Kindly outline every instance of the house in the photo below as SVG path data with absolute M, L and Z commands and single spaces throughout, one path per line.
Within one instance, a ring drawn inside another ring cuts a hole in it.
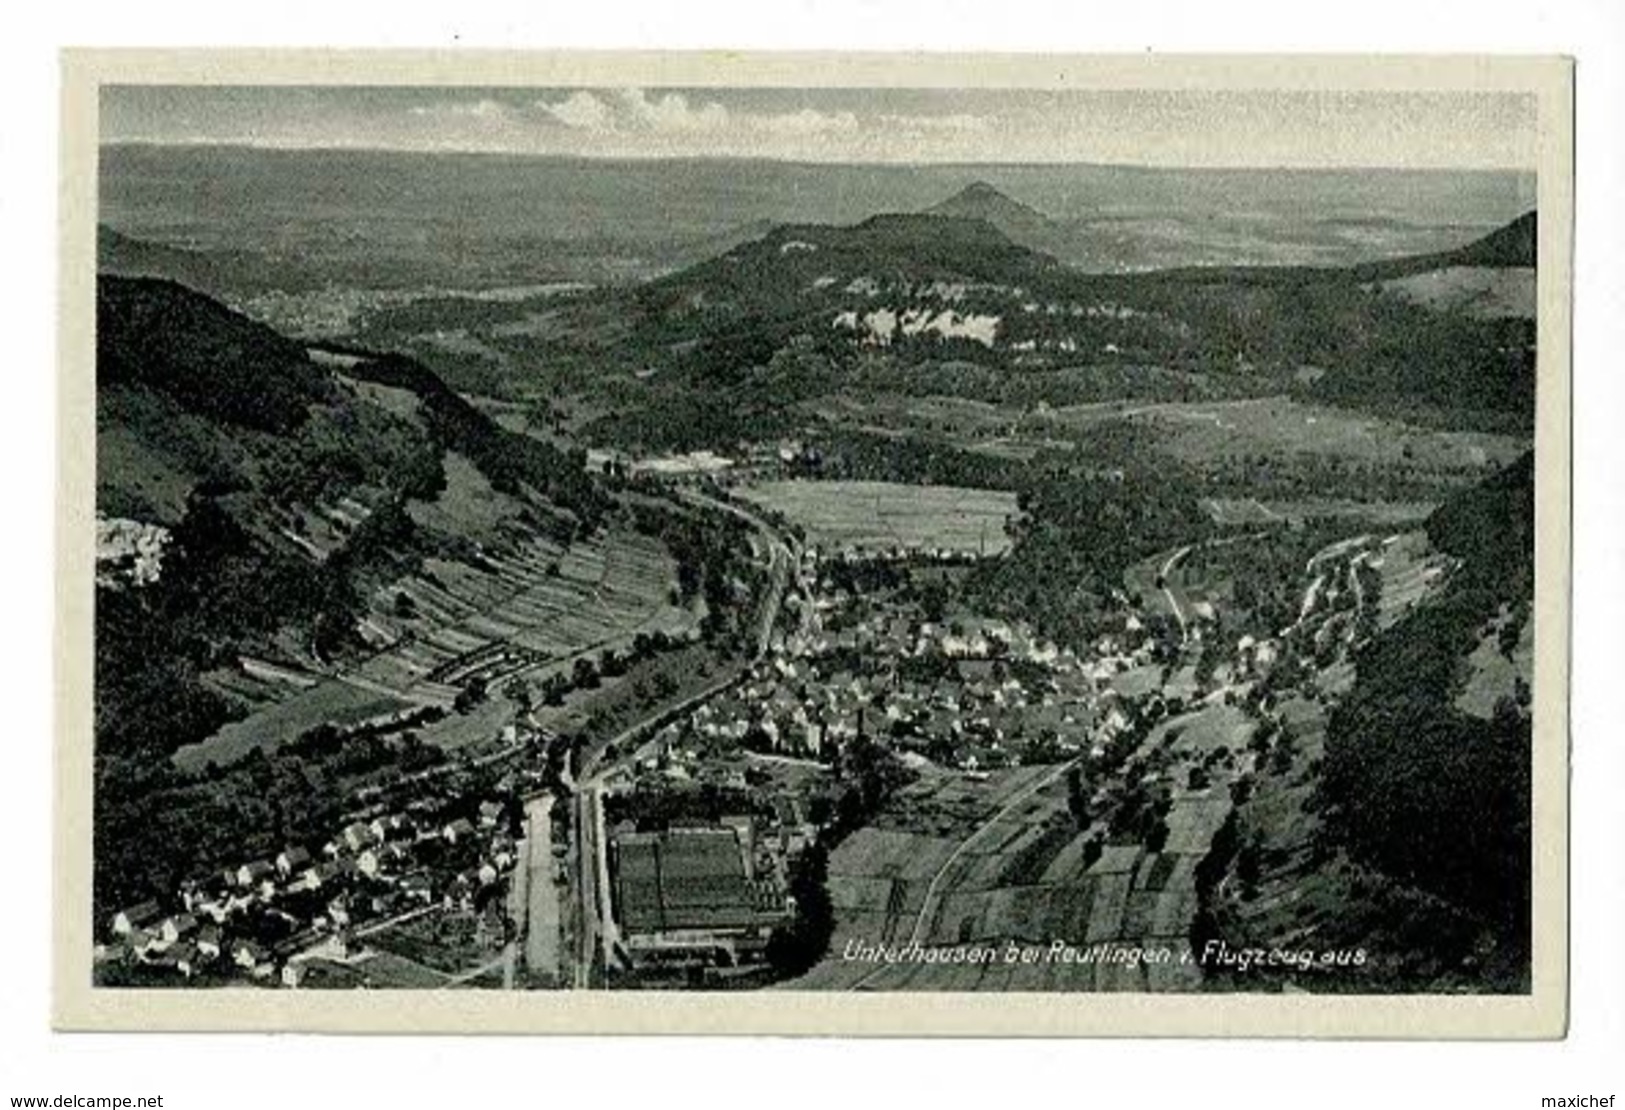
M 196 948 L 200 960 L 212 960 L 217 958 L 221 955 L 222 932 L 217 925 L 206 925 L 199 931 L 195 941 Z
M 119 911 L 114 916 L 112 923 L 113 932 L 120 936 L 128 936 L 138 929 L 143 929 L 156 923 L 162 914 L 156 900 L 150 899 Z
M 202 969 L 204 961 L 200 959 L 198 947 L 193 943 L 188 941 L 175 946 L 169 955 L 177 970 L 186 978 L 190 978 Z
M 187 881 L 182 888 L 182 904 L 187 911 L 198 911 L 202 905 L 216 900 L 218 896 L 216 888 L 215 876 L 211 876 Z
M 376 878 L 383 872 L 403 862 L 409 856 L 407 851 L 400 843 L 390 843 L 371 847 L 362 852 L 355 860 L 355 868 L 369 878 Z
M 275 874 L 276 868 L 270 861 L 260 860 L 240 866 L 235 874 L 236 884 L 241 888 L 253 888 L 258 886 L 267 878 Z
M 375 818 L 368 826 L 377 843 L 411 837 L 415 830 L 411 820 L 403 814 L 392 814 Z
M 240 940 L 232 947 L 232 959 L 236 965 L 246 970 L 253 970 L 268 959 L 268 953 L 257 943 L 250 940 Z
M 132 953 L 143 958 L 153 949 L 154 934 L 146 928 L 136 927 L 125 934 L 125 939 Z
M 473 825 L 467 818 L 460 818 L 444 826 L 442 833 L 443 837 L 449 842 L 456 844 L 459 840 L 472 837 L 476 831 Z
M 351 852 L 358 852 L 380 839 L 372 831 L 369 825 L 357 821 L 343 829 L 339 838 L 340 843 Z
M 207 917 L 218 924 L 224 922 L 229 915 L 229 899 L 217 896 L 210 899 L 198 902 L 191 907 L 195 912 Z
M 495 828 L 501 819 L 504 809 L 503 805 L 499 802 L 494 800 L 481 801 L 478 811 L 478 816 L 480 827 L 485 828 Z
M 199 923 L 196 917 L 189 913 L 185 913 L 166 918 L 161 925 L 159 932 L 165 946 L 172 945 L 196 931 Z
M 311 862 L 311 854 L 303 847 L 294 847 L 285 850 L 276 857 L 275 864 L 278 874 L 285 879 L 308 867 Z
M 316 864 L 308 868 L 301 874 L 298 886 L 306 891 L 316 891 L 327 885 L 340 881 L 358 870 L 356 861 L 349 859 L 339 859 Z

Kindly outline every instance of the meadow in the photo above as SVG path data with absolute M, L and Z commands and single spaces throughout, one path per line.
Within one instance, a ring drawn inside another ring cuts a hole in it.
M 832 549 L 887 550 L 898 548 L 913 551 L 945 550 L 972 555 L 997 555 L 1012 546 L 1004 524 L 1018 512 L 1014 494 L 1005 491 L 867 481 L 779 481 L 745 485 L 736 490 L 740 497 L 780 513 L 806 530 L 811 543 Z

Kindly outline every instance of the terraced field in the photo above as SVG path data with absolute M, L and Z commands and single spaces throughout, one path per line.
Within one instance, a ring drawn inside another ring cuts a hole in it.
M 1412 526 L 1426 518 L 1436 507 L 1435 503 L 1422 501 L 1360 501 L 1340 499 L 1273 500 L 1267 502 L 1252 498 L 1205 498 L 1200 502 L 1203 509 L 1217 524 L 1264 526 L 1289 521 L 1294 522 L 1332 517 L 1347 518 L 1367 523 L 1393 527 Z
M 1431 549 L 1423 532 L 1410 532 L 1384 540 L 1377 554 L 1368 560 L 1368 565 L 1379 572 L 1381 584 L 1378 605 L 1378 626 L 1386 629 L 1399 620 L 1442 582 L 1449 569 L 1450 560 Z
M 348 726 L 385 721 L 430 704 L 449 708 L 464 685 L 478 678 L 491 687 L 516 674 L 567 661 L 588 652 L 625 647 L 639 632 L 684 634 L 697 618 L 691 610 L 671 605 L 668 591 L 676 580 L 676 563 L 656 539 L 617 529 L 563 549 L 533 536 L 506 554 L 489 553 L 468 561 L 427 560 L 422 572 L 379 589 L 371 599 L 360 631 L 378 650 L 362 662 L 335 676 L 249 662 L 211 677 L 212 684 L 251 709 L 247 717 L 226 726 L 206 740 L 178 750 L 174 762 L 185 770 L 236 760 L 256 748 L 268 751 L 321 724 Z M 441 727 L 428 737 L 463 734 Z
M 1022 768 L 981 783 L 941 773 L 920 779 L 890 803 L 875 824 L 853 834 L 830 855 L 829 887 L 837 918 L 829 956 L 791 987 L 796 989 L 1177 991 L 1200 989 L 1200 967 L 1176 958 L 1188 951 L 1191 928 L 1199 907 L 1194 872 L 1232 808 L 1227 781 L 1250 757 L 1244 756 L 1215 771 L 1212 784 L 1195 790 L 1174 786 L 1166 840 L 1155 853 L 1136 843 L 1112 843 L 1090 861 L 1084 845 L 1103 831 L 1097 824 L 1080 830 L 1067 810 L 1065 778 L 1055 767 Z M 1176 954 L 1172 962 L 878 963 L 843 958 L 849 942 L 902 945 L 912 940 L 927 948 L 1016 944 L 1046 948 L 1058 941 L 1081 948 L 1100 943 Z M 1189 765 L 1206 760 L 1220 746 L 1243 749 L 1252 723 L 1233 707 L 1215 706 L 1185 716 L 1149 736 L 1144 749 L 1167 748 L 1170 782 L 1182 784 Z
M 617 532 L 579 543 L 564 551 L 535 539 L 514 554 L 482 556 L 478 564 L 427 560 L 424 572 L 377 592 L 367 620 L 367 632 L 382 649 L 357 670 L 361 679 L 416 698 L 440 698 L 476 676 L 492 683 L 526 668 L 629 640 L 639 632 L 681 632 L 689 626 L 693 614 L 669 604 L 668 593 L 676 578 L 676 564 L 657 541 L 631 532 Z M 411 598 L 404 617 L 401 595 Z

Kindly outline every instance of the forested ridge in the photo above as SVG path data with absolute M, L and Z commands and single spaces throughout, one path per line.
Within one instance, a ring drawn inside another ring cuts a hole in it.
M 1365 645 L 1357 655 L 1358 681 L 1330 717 L 1323 784 L 1329 827 L 1356 859 L 1475 913 L 1506 943 L 1522 951 L 1528 944 L 1530 888 L 1530 709 L 1528 688 L 1502 702 L 1487 721 L 1456 707 L 1466 660 L 1491 620 L 1506 612 L 1515 623 L 1527 618 L 1533 595 L 1534 466 L 1532 453 L 1497 476 L 1440 507 L 1426 524 L 1430 540 L 1461 563 L 1441 592 Z

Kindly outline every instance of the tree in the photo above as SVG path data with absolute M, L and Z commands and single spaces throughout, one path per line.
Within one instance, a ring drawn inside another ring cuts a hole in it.
M 827 853 L 823 846 L 815 843 L 807 848 L 790 866 L 789 891 L 794 903 L 795 911 L 792 921 L 774 932 L 767 949 L 767 959 L 780 977 L 800 975 L 811 969 L 825 953 L 834 930 L 834 911 L 827 889 Z
M 476 676 L 468 681 L 460 690 L 453 701 L 453 707 L 456 712 L 463 714 L 470 712 L 474 707 L 485 700 L 487 692 L 486 680 Z
M 1166 843 L 1169 829 L 1164 818 L 1158 816 L 1152 820 L 1146 832 L 1144 843 L 1145 851 L 1152 853 L 1161 852 Z
M 1080 829 L 1086 828 L 1089 823 L 1089 801 L 1084 782 L 1082 770 L 1079 766 L 1075 765 L 1068 770 L 1066 777 L 1069 812 Z
M 503 693 L 506 698 L 519 706 L 521 712 L 528 712 L 532 707 L 532 698 L 530 685 L 521 677 L 516 676 L 504 686 Z
M 552 674 L 544 681 L 542 691 L 544 704 L 551 706 L 557 706 L 562 704 L 570 687 L 570 682 L 561 674 Z

